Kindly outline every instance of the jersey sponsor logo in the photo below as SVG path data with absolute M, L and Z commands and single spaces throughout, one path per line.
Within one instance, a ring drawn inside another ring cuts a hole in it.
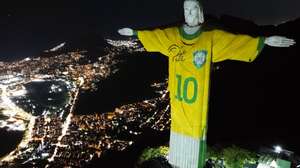
M 194 52 L 193 55 L 193 63 L 196 67 L 197 68 L 199 69 L 205 64 L 207 55 L 207 51 L 205 50 L 198 50 Z
M 168 49 L 169 52 L 172 57 L 172 61 L 174 62 L 177 61 L 175 62 L 181 61 L 185 61 L 184 54 L 185 53 L 183 47 L 181 47 L 175 44 L 171 45 Z

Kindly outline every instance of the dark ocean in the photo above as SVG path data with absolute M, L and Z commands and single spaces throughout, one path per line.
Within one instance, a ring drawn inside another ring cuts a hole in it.
M 29 12 L 22 12 L 14 14 L 7 14 L 4 16 L 0 14 L 0 61 L 11 61 L 20 59 L 28 57 L 38 56 L 42 52 L 46 50 L 50 49 L 64 42 L 68 42 L 80 39 L 82 37 L 88 34 L 93 33 L 97 35 L 101 34 L 101 23 L 97 23 L 96 19 L 92 17 L 80 17 L 76 18 L 75 13 L 72 17 L 71 12 L 67 14 L 58 13 L 54 15 L 46 12 L 39 11 L 35 11 L 36 9 L 31 13 Z M 39 15 L 35 12 L 40 12 L 40 15 Z
M 21 141 L 24 134 L 24 132 L 18 131 L 9 131 L 9 132 L 4 129 L 0 129 L 0 137 L 1 141 L 0 146 L 0 157 L 4 156 L 8 154 L 16 148 L 17 146 Z
M 64 106 L 68 103 L 69 97 L 69 91 L 65 83 L 61 81 L 51 81 L 47 80 L 49 81 L 35 81 L 28 83 L 24 85 L 28 93 L 24 96 L 18 97 L 13 98 L 13 101 L 21 108 L 35 116 L 39 116 L 45 114 L 54 114 L 59 116 L 59 114 L 64 112 Z
M 68 89 L 64 83 L 60 81 L 40 81 L 38 82 L 31 82 L 25 85 L 26 91 L 27 89 L 27 94 L 23 96 L 17 97 L 12 99 L 17 106 L 21 108 L 25 111 L 30 113 L 35 116 L 46 115 L 45 110 L 47 110 L 49 115 L 54 115 L 58 116 L 64 112 L 64 107 L 66 103 L 68 103 L 69 96 L 68 95 Z M 24 133 L 23 131 L 9 131 L 4 128 L 0 128 L 0 137 L 1 141 L 0 146 L 0 157 L 1 157 L 13 150 L 20 142 Z M 0 116 L 0 120 L 4 120 L 8 117 Z

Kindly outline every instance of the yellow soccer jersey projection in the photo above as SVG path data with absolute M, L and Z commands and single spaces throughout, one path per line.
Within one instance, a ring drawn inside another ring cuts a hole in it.
M 137 32 L 138 37 L 146 50 L 150 52 L 160 52 L 168 57 L 169 61 L 169 84 L 168 88 L 170 92 L 171 110 L 171 131 L 187 136 L 198 139 L 206 135 L 208 105 L 211 62 L 217 62 L 230 59 L 250 62 L 254 60 L 260 51 L 263 45 L 263 38 L 256 38 L 246 35 L 237 35 L 226 32 L 225 31 L 217 30 L 198 32 L 193 35 L 185 34 L 182 28 L 172 27 L 172 28 L 138 31 Z

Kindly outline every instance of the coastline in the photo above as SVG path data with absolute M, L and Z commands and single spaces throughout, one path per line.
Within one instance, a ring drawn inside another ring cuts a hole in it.
M 0 163 L 4 161 L 7 162 L 11 161 L 17 157 L 17 155 L 14 156 L 15 152 L 22 148 L 26 147 L 29 142 L 31 139 L 32 130 L 34 126 L 36 117 L 32 116 L 27 125 L 27 129 L 25 131 L 21 141 L 13 151 L 12 151 L 8 154 L 0 158 Z

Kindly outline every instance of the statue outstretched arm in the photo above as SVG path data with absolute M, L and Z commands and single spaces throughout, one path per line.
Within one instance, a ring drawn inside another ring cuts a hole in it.
M 294 45 L 295 43 L 296 45 L 296 41 L 294 39 L 290 39 L 286 37 L 282 36 L 271 36 L 266 38 L 265 37 L 265 41 L 264 43 L 270 46 L 275 47 L 289 47 Z
M 118 40 L 106 39 L 107 43 L 115 47 L 113 52 L 117 54 L 119 54 L 123 52 L 132 53 L 137 52 L 141 52 L 145 51 L 145 49 L 138 39 L 136 38 L 137 36 L 137 32 L 134 30 L 130 28 L 122 28 L 117 30 L 120 35 L 130 37 L 125 40 Z M 132 39 L 132 36 L 136 36 L 134 37 Z
M 127 36 L 135 36 L 136 35 L 136 31 L 130 28 L 122 28 L 118 30 L 118 32 L 120 35 Z

